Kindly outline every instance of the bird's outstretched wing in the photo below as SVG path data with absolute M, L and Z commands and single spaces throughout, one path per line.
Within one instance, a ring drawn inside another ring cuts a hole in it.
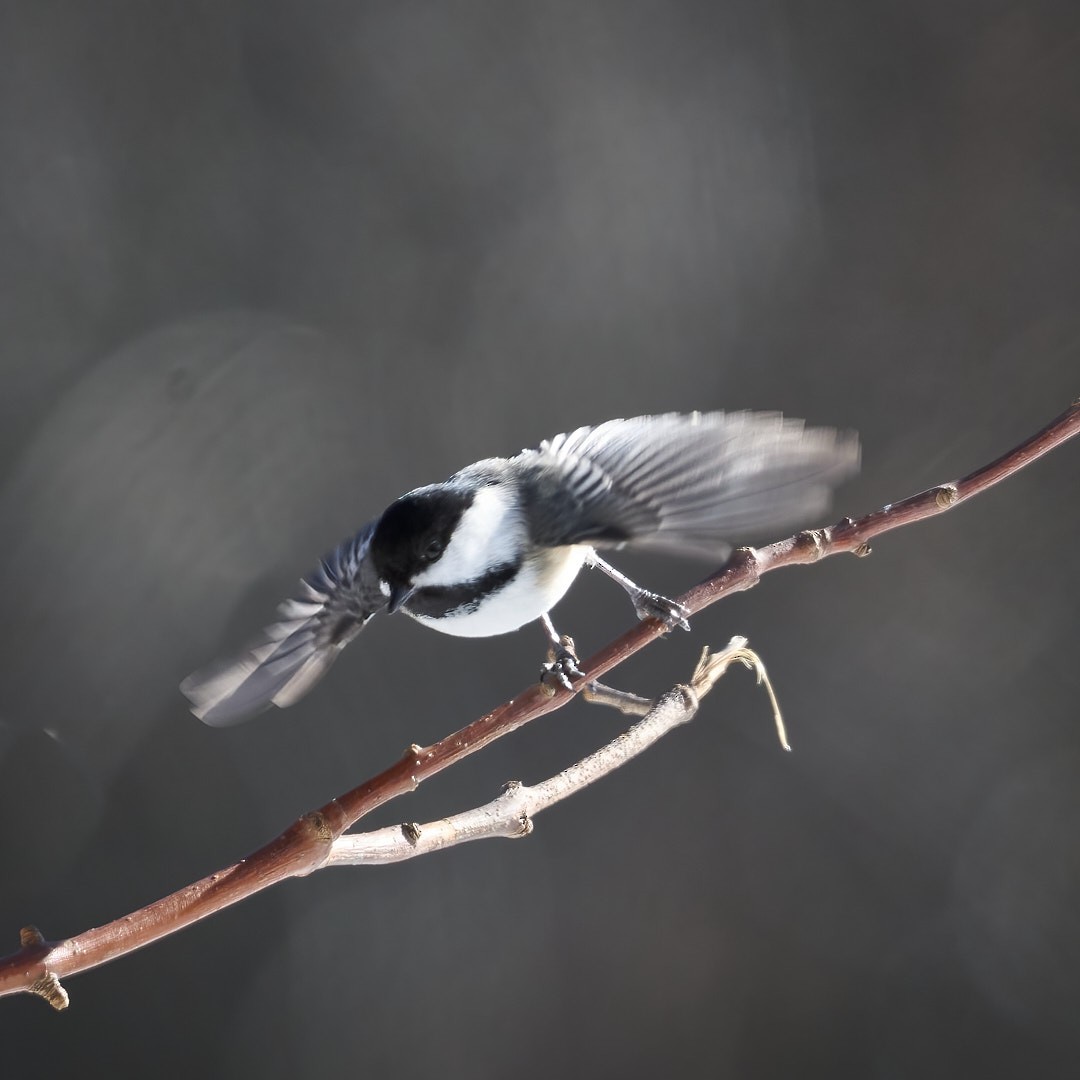
M 374 521 L 325 557 L 317 569 L 301 581 L 299 595 L 282 603 L 278 609 L 279 621 L 266 628 L 261 637 L 240 656 L 210 665 L 188 676 L 180 685 L 181 692 L 190 700 L 192 712 L 209 725 L 224 726 L 244 720 L 274 705 L 285 707 L 302 697 L 328 670 L 341 650 L 387 602 L 367 552 L 376 525 Z
M 600 547 L 628 546 L 715 558 L 725 558 L 731 540 L 752 531 L 811 522 L 827 508 L 832 488 L 858 471 L 860 453 L 857 435 L 826 428 L 811 428 L 775 413 L 715 412 L 645 416 L 608 422 L 556 436 L 520 457 L 527 480 L 527 508 L 536 541 L 549 545 L 585 543 Z

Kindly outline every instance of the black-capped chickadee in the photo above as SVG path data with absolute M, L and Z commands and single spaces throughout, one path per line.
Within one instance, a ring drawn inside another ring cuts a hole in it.
M 577 672 L 573 656 L 561 647 L 547 612 L 564 596 L 583 565 L 600 568 L 629 592 L 639 618 L 653 617 L 688 628 L 685 611 L 672 601 L 639 587 L 598 556 L 596 548 L 661 550 L 722 560 L 730 550 L 727 541 L 748 531 L 792 524 L 824 511 L 832 487 L 858 470 L 858 437 L 768 413 L 711 413 L 650 415 L 616 420 L 562 434 L 512 458 L 490 458 L 465 467 L 444 482 L 412 490 L 325 558 L 300 585 L 300 595 L 281 604 L 278 621 L 241 657 L 195 672 L 180 685 L 196 716 L 211 725 L 229 725 L 274 705 L 286 707 L 305 694 L 374 615 L 401 610 L 423 624 L 449 634 L 470 637 L 497 636 L 539 619 L 557 651 L 547 673 L 566 685 Z

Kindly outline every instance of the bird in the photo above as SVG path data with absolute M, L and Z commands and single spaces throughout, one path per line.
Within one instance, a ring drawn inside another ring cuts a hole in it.
M 542 668 L 544 681 L 569 687 L 580 674 L 574 654 L 555 629 L 549 614 L 585 566 L 599 569 L 627 591 L 639 619 L 658 618 L 667 628 L 689 628 L 687 612 L 676 602 L 637 585 L 599 555 L 602 550 L 634 549 L 725 560 L 734 537 L 800 522 L 826 510 L 833 488 L 859 470 L 860 446 L 856 433 L 811 426 L 774 412 L 709 412 L 655 414 L 609 421 L 560 434 L 514 456 L 488 458 L 462 468 L 446 480 L 409 491 L 328 554 L 300 583 L 298 593 L 278 606 L 278 619 L 240 654 L 195 671 L 179 685 L 195 716 L 211 726 L 231 725 L 271 708 L 293 705 L 323 677 L 346 645 L 378 614 L 402 612 L 423 625 L 459 637 L 502 635 L 538 620 L 552 645 L 551 660 Z

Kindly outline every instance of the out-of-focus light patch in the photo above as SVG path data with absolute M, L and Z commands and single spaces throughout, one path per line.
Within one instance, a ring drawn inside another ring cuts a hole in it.
M 0 586 L 12 611 L 20 612 L 19 632 L 12 635 L 8 713 L 22 730 L 46 717 L 50 739 L 68 743 L 109 771 L 147 730 L 163 718 L 187 716 L 176 685 L 189 670 L 214 655 L 231 614 L 252 598 L 248 594 L 287 564 L 298 577 L 307 567 L 297 562 L 297 550 L 314 560 L 345 528 L 327 525 L 356 472 L 358 429 L 378 429 L 380 418 L 365 407 L 363 366 L 315 332 L 272 315 L 235 311 L 195 317 L 155 331 L 96 364 L 51 410 L 0 491 L 0 518 L 17 522 L 0 563 Z
M 20 731 L 16 726 L 0 720 L 0 844 L 7 887 L 5 899 L 26 900 L 25 886 L 44 891 L 61 879 L 66 870 L 84 856 L 86 846 L 99 826 L 106 807 L 107 789 L 86 756 L 54 729 L 42 727 Z
M 972 824 L 958 858 L 953 882 L 952 919 L 971 978 L 997 1009 L 1015 1023 L 1038 1030 L 1041 1034 L 1075 1039 L 1076 1004 L 1080 997 L 1080 935 L 1075 914 L 1080 907 L 1080 762 L 1075 753 L 1049 754 L 1018 766 L 985 801 Z

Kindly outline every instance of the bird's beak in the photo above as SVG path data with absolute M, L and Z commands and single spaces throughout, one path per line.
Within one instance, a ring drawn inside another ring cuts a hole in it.
M 391 585 L 388 603 L 388 612 L 394 613 L 411 597 L 415 590 L 414 586 L 410 585 Z

